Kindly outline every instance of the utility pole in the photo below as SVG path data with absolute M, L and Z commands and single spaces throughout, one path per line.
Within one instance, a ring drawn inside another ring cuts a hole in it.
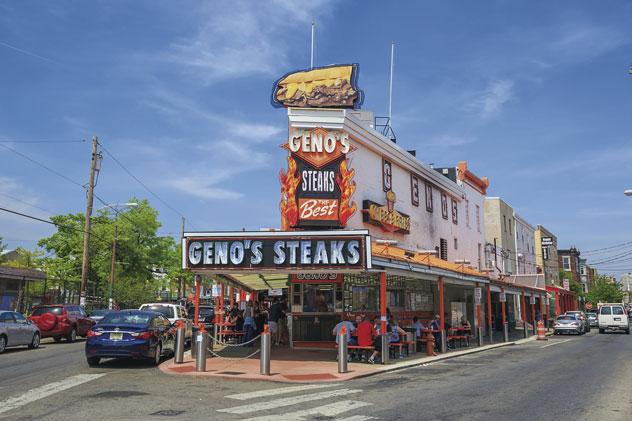
M 91 218 L 93 203 L 93 194 L 95 178 L 95 174 L 98 170 L 100 157 L 97 150 L 98 144 L 98 139 L 95 135 L 92 140 L 92 149 L 90 170 L 88 187 L 87 190 L 87 205 L 85 218 L 83 251 L 81 283 L 80 288 L 80 299 L 79 304 L 85 307 L 86 299 L 86 289 L 89 266 L 89 248 L 91 225 Z
M 118 225 L 114 225 L 114 234 L 112 247 L 111 268 L 109 290 L 109 302 L 108 307 L 111 311 L 113 308 L 113 288 L 115 280 L 116 274 L 116 253 L 118 234 Z
M 178 294 L 180 299 L 183 299 L 185 294 L 185 282 L 184 277 L 181 277 L 180 280 L 179 290 L 179 294 Z M 182 239 L 184 239 L 185 223 L 185 217 L 182 217 L 181 222 L 181 245 L 182 243 Z

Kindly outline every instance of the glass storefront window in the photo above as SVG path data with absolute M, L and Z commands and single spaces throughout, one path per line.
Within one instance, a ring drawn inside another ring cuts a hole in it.
M 303 284 L 303 312 L 334 312 L 335 308 L 334 304 L 336 284 Z
M 377 312 L 379 308 L 378 304 L 379 300 L 378 288 L 374 287 L 360 286 L 352 286 L 352 307 L 354 311 L 373 311 Z
M 390 308 L 405 308 L 405 291 L 401 289 L 395 290 L 387 290 L 387 298 L 388 296 L 387 305 Z

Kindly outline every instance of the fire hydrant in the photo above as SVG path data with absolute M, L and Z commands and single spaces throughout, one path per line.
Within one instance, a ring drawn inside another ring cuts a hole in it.
M 426 352 L 428 356 L 436 356 L 436 353 L 434 352 L 435 342 L 434 335 L 428 330 L 426 330 L 424 334 L 424 338 L 426 343 Z

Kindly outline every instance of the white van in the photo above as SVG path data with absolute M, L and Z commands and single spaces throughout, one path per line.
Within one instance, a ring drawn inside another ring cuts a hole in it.
M 604 303 L 600 305 L 598 315 L 599 333 L 603 333 L 607 330 L 623 330 L 625 333 L 630 334 L 630 324 L 628 316 L 625 311 L 623 304 L 617 303 Z

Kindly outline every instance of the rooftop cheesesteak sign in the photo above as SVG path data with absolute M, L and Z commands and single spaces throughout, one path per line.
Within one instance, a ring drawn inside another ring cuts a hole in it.
M 228 233 L 186 234 L 183 240 L 183 268 L 208 270 L 214 272 L 275 270 L 276 269 L 290 270 L 294 269 L 302 271 L 311 270 L 363 270 L 370 267 L 370 242 L 367 231 L 309 232 L 242 232 Z
M 348 134 L 339 130 L 327 130 L 319 127 L 312 129 L 291 129 L 287 143 L 281 146 L 289 151 L 287 172 L 281 171 L 280 175 L 281 187 L 281 204 L 282 230 L 313 227 L 344 228 L 348 219 L 356 212 L 356 204 L 350 200 L 357 186 L 353 180 L 355 171 L 349 168 L 349 161 L 345 155 L 354 150 Z

